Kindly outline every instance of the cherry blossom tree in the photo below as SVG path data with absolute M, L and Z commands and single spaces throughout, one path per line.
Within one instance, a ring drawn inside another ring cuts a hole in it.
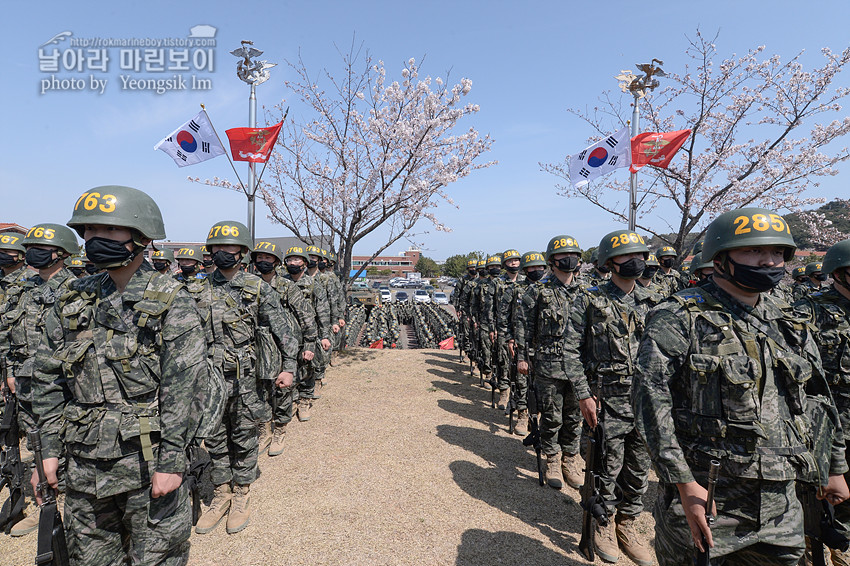
M 807 71 L 800 61 L 802 53 L 784 63 L 778 55 L 766 56 L 764 46 L 720 60 L 715 43 L 698 31 L 685 50 L 689 60 L 681 74 L 669 73 L 662 83 L 667 86 L 641 100 L 641 131 L 671 131 L 690 128 L 692 133 L 667 170 L 644 166 L 638 175 L 638 228 L 664 239 L 683 256 L 686 235 L 696 233 L 700 239 L 710 221 L 719 213 L 746 205 L 792 211 L 824 200 L 806 197 L 805 188 L 818 185 L 818 177 L 837 175 L 836 165 L 850 158 L 847 148 L 836 148 L 835 142 L 850 132 L 850 117 L 842 115 L 840 102 L 850 93 L 850 89 L 832 84 L 850 60 L 850 47 L 839 54 L 823 48 L 824 65 Z M 569 198 L 584 198 L 624 223 L 628 220 L 628 181 L 608 178 L 575 189 L 569 181 L 567 162 L 540 165 L 542 169 L 568 182 L 557 185 L 558 193 Z M 604 93 L 594 110 L 568 110 L 595 128 L 598 140 L 625 125 L 630 109 L 622 103 L 623 98 Z
M 448 78 L 420 76 L 420 67 L 412 57 L 402 66 L 398 80 L 388 79 L 384 61 L 373 62 L 369 55 L 354 49 L 342 56 L 343 71 L 338 77 L 324 69 L 321 81 L 312 77 L 302 59 L 288 64 L 295 76 L 285 83 L 307 107 L 309 115 L 302 123 L 287 121 L 278 141 L 259 193 L 270 209 L 270 218 L 286 227 L 306 243 L 319 243 L 322 236 L 338 254 L 342 273 L 349 275 L 353 249 L 360 240 L 379 229 L 386 234 L 386 242 L 373 252 L 372 259 L 402 237 L 411 237 L 418 221 L 425 218 L 436 231 L 449 231 L 433 214 L 438 202 L 454 205 L 446 190 L 450 184 L 496 162 L 481 162 L 480 157 L 491 148 L 492 140 L 471 127 L 461 129 L 460 120 L 479 111 L 479 105 L 463 102 L 473 84 L 467 77 L 450 86 Z M 282 102 L 266 115 L 270 124 L 281 120 L 286 104 Z

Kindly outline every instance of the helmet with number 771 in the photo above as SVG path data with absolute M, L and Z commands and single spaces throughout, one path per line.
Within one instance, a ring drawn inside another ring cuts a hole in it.
M 635 253 L 643 253 L 644 259 L 648 258 L 650 252 L 644 238 L 640 235 L 636 233 L 625 229 L 621 229 L 609 233 L 602 238 L 598 248 L 598 265 L 602 266 L 610 259 L 617 256 Z
M 77 232 L 83 238 L 85 224 L 105 225 L 128 228 L 137 231 L 143 236 L 152 240 L 160 240 L 166 237 L 161 211 L 158 206 L 150 196 L 140 190 L 124 186 L 111 185 L 96 187 L 82 194 L 76 201 L 71 219 L 66 224 Z
M 702 258 L 704 262 L 712 262 L 719 252 L 751 246 L 779 246 L 784 248 L 784 260 L 788 261 L 793 258 L 796 245 L 791 234 L 789 226 L 781 216 L 770 210 L 756 207 L 749 207 L 725 212 L 716 218 L 707 228 L 702 250 Z

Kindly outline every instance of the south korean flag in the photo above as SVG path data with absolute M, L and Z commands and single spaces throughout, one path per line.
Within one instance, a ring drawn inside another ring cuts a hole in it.
M 225 150 L 213 128 L 206 113 L 203 109 L 193 118 L 175 130 L 155 146 L 154 150 L 161 150 L 168 154 L 181 167 L 198 163 L 225 154 Z
M 586 185 L 589 181 L 606 174 L 618 168 L 631 166 L 631 148 L 629 128 L 626 127 L 576 154 L 569 156 L 569 172 L 571 184 L 577 188 Z

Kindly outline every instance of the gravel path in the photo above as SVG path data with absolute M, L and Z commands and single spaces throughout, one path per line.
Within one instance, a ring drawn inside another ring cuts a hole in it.
M 249 528 L 236 535 L 226 535 L 223 524 L 207 536 L 193 535 L 190 565 L 232 566 L 281 564 L 296 565 L 568 565 L 588 563 L 577 553 L 581 517 L 578 492 L 567 487 L 561 492 L 537 485 L 534 454 L 523 447 L 518 437 L 507 434 L 507 417 L 489 406 L 489 390 L 478 388 L 458 362 L 457 352 L 430 350 L 381 350 L 354 349 L 344 352 L 327 371 L 327 383 L 308 423 L 292 422 L 287 435 L 288 451 L 275 458 L 261 457 L 262 476 L 252 487 L 253 514 Z M 31 564 L 36 542 L 34 535 L 18 539 L 4 538 L 0 564 Z M 639 526 L 651 538 L 652 518 L 644 513 Z M 646 502 L 652 502 L 655 484 L 653 480 Z M 632 564 L 622 556 L 619 564 Z

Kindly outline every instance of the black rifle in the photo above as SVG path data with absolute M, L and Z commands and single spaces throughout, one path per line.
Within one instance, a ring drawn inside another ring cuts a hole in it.
M 471 334 L 469 342 L 469 367 L 470 377 L 474 377 L 474 366 L 476 362 L 477 358 L 477 329 L 474 328 L 474 324 L 470 318 L 469 326 L 471 330 L 470 334 Z
M 189 491 L 192 502 L 192 526 L 196 525 L 200 517 L 201 492 L 200 494 L 202 476 L 211 463 L 210 458 L 203 458 L 203 450 L 193 442 L 187 449 L 188 469 L 184 477 L 184 481 Z
M 818 489 L 814 485 L 797 482 L 797 494 L 802 504 L 804 521 L 804 533 L 810 539 L 812 555 L 812 566 L 825 566 L 824 546 L 846 552 L 850 546 L 850 542 L 836 527 L 836 522 L 834 514 L 834 507 L 825 499 L 817 499 Z
M 7 486 L 9 490 L 9 496 L 0 509 L 0 528 L 8 535 L 15 523 L 24 518 L 25 499 L 24 495 L 25 479 L 25 467 L 21 461 L 19 445 L 20 437 L 17 414 L 18 407 L 16 398 L 4 384 L 3 395 L 5 404 L 0 425 L 0 492 Z
M 518 400 L 519 393 L 518 380 L 517 359 L 515 354 L 510 360 L 508 365 L 510 389 L 510 393 L 508 403 L 505 409 L 505 413 L 509 418 L 509 433 L 514 434 L 516 424 L 514 418 L 515 412 L 518 416 Z
M 539 486 L 546 486 L 545 472 L 542 453 L 542 445 L 539 424 L 537 415 L 539 411 L 540 406 L 538 393 L 536 385 L 529 371 L 529 388 L 533 394 L 529 396 L 529 434 L 522 440 L 524 447 L 532 446 L 535 451 Z
M 603 423 L 599 421 L 594 429 L 590 429 L 584 425 L 588 443 L 584 485 L 581 491 L 582 498 L 581 505 L 583 509 L 582 531 L 578 549 L 587 560 L 593 562 L 595 558 L 594 529 L 593 524 L 594 520 L 602 526 L 607 526 L 611 518 L 604 498 L 601 492 L 603 479 L 608 477 L 605 463 L 607 450 Z
M 58 509 L 55 490 L 49 485 L 44 471 L 41 438 L 38 429 L 32 429 L 26 434 L 34 455 L 35 465 L 39 480 L 36 489 L 36 493 L 41 499 L 37 546 L 36 565 L 69 566 L 69 557 L 61 515 Z
M 712 510 L 716 485 L 720 467 L 720 462 L 716 460 L 711 460 L 710 465 L 708 479 L 706 503 L 705 504 L 705 516 L 708 526 L 711 527 L 715 520 Z M 695 566 L 710 566 L 710 553 L 707 539 L 703 533 L 701 541 L 702 551 L 695 548 L 694 562 Z

